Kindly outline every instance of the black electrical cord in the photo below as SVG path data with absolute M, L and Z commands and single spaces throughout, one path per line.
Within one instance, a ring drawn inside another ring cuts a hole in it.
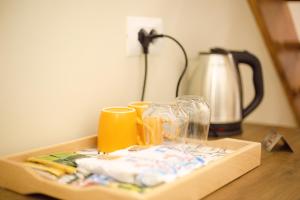
M 162 37 L 168 38 L 172 40 L 179 45 L 179 46 L 182 50 L 185 58 L 185 63 L 184 68 L 178 80 L 176 90 L 176 97 L 178 97 L 180 84 L 185 73 L 187 69 L 188 65 L 188 61 L 187 54 L 184 48 L 180 43 L 180 42 L 176 40 L 176 39 L 171 36 L 167 35 L 162 35 Z
M 146 83 L 148 66 L 148 56 L 147 58 L 148 53 L 148 49 L 149 45 L 154 39 L 163 37 L 168 38 L 172 40 L 177 44 L 178 44 L 181 49 L 183 52 L 185 59 L 185 63 L 184 68 L 179 78 L 177 83 L 175 96 L 178 97 L 179 92 L 180 84 L 185 73 L 187 69 L 188 65 L 188 61 L 187 54 L 184 48 L 180 43 L 181 42 L 177 41 L 174 37 L 168 35 L 160 34 L 156 34 L 156 33 L 153 29 L 149 34 L 143 29 L 141 29 L 138 34 L 138 39 L 140 42 L 143 48 L 143 50 L 145 57 L 145 72 L 141 100 L 142 101 L 144 100 L 144 96 L 146 87 Z
M 145 90 L 147 77 L 148 65 L 148 54 L 146 54 L 148 53 L 144 54 L 145 60 L 145 68 L 144 77 L 143 88 L 142 92 L 141 101 L 145 100 L 144 99 Z

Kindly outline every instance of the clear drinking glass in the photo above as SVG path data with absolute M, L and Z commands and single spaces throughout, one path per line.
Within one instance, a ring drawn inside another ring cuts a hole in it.
M 171 104 L 153 103 L 143 112 L 143 120 L 145 135 L 147 136 L 148 144 L 160 144 L 165 141 L 180 142 L 184 142 L 186 135 L 188 124 L 188 117 L 186 113 L 176 104 Z
M 176 104 L 186 112 L 189 117 L 189 120 L 187 134 L 187 138 L 196 139 L 198 139 L 202 141 L 206 141 L 208 137 L 209 126 L 210 122 L 210 109 L 208 105 L 205 100 L 201 97 L 199 96 L 189 95 L 185 95 L 176 98 Z

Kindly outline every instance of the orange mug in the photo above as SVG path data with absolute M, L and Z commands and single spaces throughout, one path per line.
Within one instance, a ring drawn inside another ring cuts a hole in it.
M 146 101 L 137 101 L 129 103 L 128 107 L 134 108 L 135 109 L 137 113 L 137 117 L 139 122 L 142 122 L 142 117 L 144 110 L 148 108 L 151 103 L 152 102 Z M 141 145 L 146 145 L 150 143 L 149 138 L 149 136 L 148 138 L 144 129 L 145 128 L 143 123 L 138 123 L 137 127 L 138 129 L 138 138 L 137 136 L 138 144 Z
M 101 115 L 99 120 L 98 139 L 98 151 L 107 153 L 112 152 L 116 150 L 126 148 L 133 145 L 137 145 L 138 133 L 138 124 L 143 123 L 138 120 L 136 109 L 128 107 L 108 107 L 101 110 Z

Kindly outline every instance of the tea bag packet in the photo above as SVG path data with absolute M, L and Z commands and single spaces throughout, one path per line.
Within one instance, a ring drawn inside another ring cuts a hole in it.
M 46 155 L 42 155 L 30 157 L 27 158 L 25 163 L 23 164 L 25 165 L 32 168 L 45 171 L 50 173 L 58 177 L 60 177 L 65 174 L 73 174 L 77 172 L 75 160 L 79 158 L 88 157 L 85 155 L 79 154 L 72 152 L 60 152 L 58 153 L 54 153 Z
M 41 176 L 49 180 L 56 180 L 60 183 L 68 184 L 73 182 L 73 181 L 85 179 L 91 173 L 83 169 L 77 168 L 75 161 L 76 159 L 81 158 L 90 157 L 87 155 L 81 154 L 78 152 L 57 152 L 51 154 L 41 155 L 32 157 L 28 157 L 24 163 L 24 165 L 33 169 Z

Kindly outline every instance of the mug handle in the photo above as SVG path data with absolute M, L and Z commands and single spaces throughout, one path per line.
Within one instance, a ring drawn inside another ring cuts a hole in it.
M 151 127 L 147 124 L 144 123 L 141 119 L 137 118 L 137 123 L 142 126 L 144 127 L 142 128 L 146 128 L 150 134 L 149 136 L 149 140 L 148 143 L 152 144 L 152 140 L 154 139 L 152 139 L 154 135 L 153 136 L 153 131 Z M 138 144 L 141 145 L 148 145 L 146 141 L 147 137 L 146 139 L 146 136 L 144 132 L 140 133 L 139 132 L 138 140 Z

